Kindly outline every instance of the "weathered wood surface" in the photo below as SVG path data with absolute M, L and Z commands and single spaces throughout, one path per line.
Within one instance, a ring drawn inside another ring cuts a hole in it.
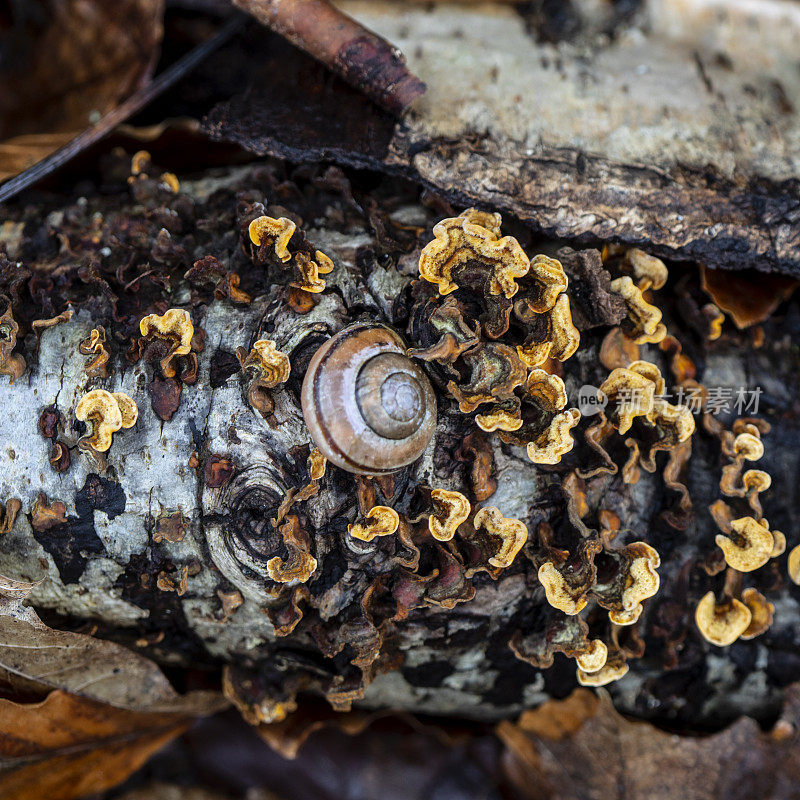
M 205 126 L 216 139 L 236 142 L 257 153 L 308 161 L 323 158 L 392 170 L 429 185 L 462 205 L 483 204 L 511 214 L 547 235 L 580 242 L 611 241 L 644 246 L 662 256 L 695 260 L 732 269 L 751 267 L 800 275 L 800 220 L 797 196 L 800 176 L 800 75 L 796 67 L 796 43 L 800 33 L 800 13 L 793 3 L 650 0 L 621 13 L 614 4 L 569 2 L 559 14 L 532 16 L 514 6 L 382 3 L 351 1 L 339 5 L 402 49 L 412 70 L 429 88 L 402 122 L 395 122 L 324 76 L 318 66 L 274 41 L 266 48 L 259 39 L 233 46 L 248 68 L 216 79 L 233 98 L 213 108 Z
M 319 342 L 351 320 L 367 318 L 403 327 L 402 297 L 415 274 L 419 248 L 441 214 L 417 203 L 414 191 L 386 181 L 357 189 L 337 173 L 273 166 L 221 171 L 184 181 L 179 196 L 153 184 L 130 198 L 118 171 L 106 177 L 106 194 L 72 202 L 56 197 L 42 206 L 18 204 L 7 216 L 17 238 L 4 278 L 11 283 L 27 269 L 37 280 L 17 283 L 24 319 L 20 347 L 29 369 L 15 384 L 0 376 L 0 500 L 20 498 L 23 512 L 0 546 L 0 574 L 41 581 L 30 596 L 35 607 L 55 627 L 93 622 L 101 635 L 123 641 L 163 663 L 216 668 L 231 663 L 259 680 L 252 696 L 275 704 L 289 700 L 297 688 L 330 694 L 358 692 L 362 673 L 349 662 L 379 641 L 380 656 L 363 704 L 498 719 L 574 686 L 574 663 L 557 654 L 554 667 L 539 670 L 515 658 L 508 645 L 515 633 L 541 630 L 549 610 L 527 550 L 494 578 L 478 572 L 463 587 L 434 585 L 464 600 L 449 608 L 429 599 L 393 622 L 389 598 L 367 625 L 360 603 L 376 579 L 391 587 L 406 573 L 409 553 L 394 536 L 358 543 L 346 531 L 358 513 L 354 480 L 332 468 L 302 512 L 318 565 L 300 621 L 290 634 L 276 637 L 273 626 L 292 618 L 293 588 L 282 590 L 266 577 L 265 561 L 284 552 L 269 521 L 287 490 L 305 484 L 309 440 L 297 399 L 304 365 Z M 702 568 L 716 550 L 708 504 L 719 496 L 720 460 L 717 440 L 698 432 L 686 480 L 694 506 L 694 519 L 684 532 L 657 521 L 676 501 L 659 470 L 628 487 L 616 475 L 595 478 L 589 501 L 615 509 L 622 519 L 622 541 L 646 540 L 661 553 L 661 587 L 635 630 L 646 645 L 643 658 L 630 660 L 631 673 L 610 689 L 623 711 L 691 724 L 716 723 L 743 712 L 766 716 L 777 707 L 781 687 L 796 679 L 800 653 L 800 592 L 786 577 L 785 555 L 753 575 L 752 582 L 776 607 L 775 623 L 763 636 L 721 650 L 705 643 L 691 618 L 697 599 L 723 581 Z M 800 316 L 796 299 L 766 326 L 763 346 L 730 328 L 717 343 L 705 342 L 692 326 L 692 309 L 703 303 L 695 271 L 675 267 L 669 286 L 658 294 L 669 330 L 680 337 L 706 386 L 764 387 L 760 411 L 773 425 L 761 466 L 773 475 L 773 489 L 765 497 L 765 517 L 797 544 L 800 435 L 796 389 Z M 316 308 L 303 316 L 289 309 L 281 271 L 253 264 L 242 250 L 235 214 L 237 204 L 264 199 L 272 213 L 300 214 L 307 239 L 334 259 L 335 268 Z M 170 421 L 159 420 L 150 404 L 153 367 L 126 358 L 141 315 L 168 305 L 188 308 L 205 337 L 196 384 L 183 386 L 179 408 Z M 497 490 L 486 502 L 527 523 L 533 549 L 537 523 L 562 524 L 566 516 L 559 471 L 532 465 L 522 449 L 490 437 Z M 453 458 L 468 429 L 438 382 L 440 413 L 438 431 L 425 457 L 396 477 L 396 502 L 405 514 L 419 484 L 471 491 L 470 466 Z M 78 450 L 74 409 L 81 394 L 94 385 L 129 393 L 141 413 L 135 428 L 118 432 L 105 462 Z M 233 353 L 261 336 L 272 338 L 292 358 L 294 377 L 276 395 L 272 425 L 247 404 L 245 382 Z M 212 254 L 239 276 L 253 303 L 236 305 L 181 278 L 195 260 Z M 606 373 L 597 356 L 606 327 L 583 324 L 581 347 L 563 371 L 571 402 L 583 383 L 598 385 Z M 98 323 L 107 326 L 112 357 L 109 379 L 89 380 L 78 345 Z M 53 404 L 63 416 L 59 436 L 71 449 L 71 465 L 59 474 L 48 464 L 51 443 L 39 434 L 40 414 Z M 65 504 L 65 518 L 34 530 L 34 504 L 40 494 Z M 73 319 L 43 331 L 38 345 L 29 320 L 64 310 L 64 298 L 72 298 Z M 390 208 L 393 220 L 420 233 L 401 244 L 404 232 L 378 213 L 363 219 L 371 197 Z M 418 575 L 432 575 L 440 549 L 427 542 Z M 158 521 L 183 516 L 183 536 L 161 536 Z M 219 592 L 242 594 L 243 605 L 226 614 Z M 554 251 L 558 242 L 529 242 L 521 232 L 527 251 Z M 582 283 L 573 281 L 570 292 L 578 321 Z M 566 461 L 574 467 L 590 452 L 582 443 Z M 641 352 L 669 372 L 657 346 Z

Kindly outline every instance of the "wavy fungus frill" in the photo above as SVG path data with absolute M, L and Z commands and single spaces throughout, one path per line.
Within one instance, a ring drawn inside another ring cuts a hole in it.
M 0 375 L 7 375 L 12 382 L 22 376 L 26 368 L 26 363 L 24 358 L 21 354 L 12 352 L 17 342 L 17 337 L 19 326 L 14 318 L 10 300 L 4 296 L 0 296 L 0 308 L 2 312 L 0 316 Z
M 469 209 L 457 217 L 446 219 L 434 226 L 434 238 L 421 252 L 419 263 L 420 279 L 412 288 L 414 300 L 408 334 L 416 345 L 408 353 L 431 364 L 462 414 L 474 415 L 475 424 L 483 431 L 497 435 L 502 441 L 527 447 L 532 462 L 555 465 L 574 446 L 569 430 L 577 422 L 578 410 L 564 411 L 567 390 L 553 365 L 569 358 L 578 348 L 580 336 L 571 319 L 567 277 L 559 260 L 540 254 L 530 260 L 516 239 L 510 236 L 500 237 L 500 216 Z

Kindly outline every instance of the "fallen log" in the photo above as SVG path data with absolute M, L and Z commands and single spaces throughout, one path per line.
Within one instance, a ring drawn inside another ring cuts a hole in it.
M 790 300 L 757 332 L 739 331 L 708 306 L 696 269 L 670 263 L 667 286 L 656 290 L 664 265 L 624 250 L 579 252 L 537 239 L 509 220 L 520 241 L 502 247 L 532 271 L 512 278 L 509 264 L 473 254 L 451 276 L 457 288 L 446 296 L 419 275 L 422 249 L 444 237 L 436 221 L 494 243 L 499 222 L 491 213 L 461 216 L 400 180 L 274 162 L 175 179 L 138 154 L 128 175 L 126 162 L 112 159 L 102 193 L 17 204 L 7 214 L 0 294 L 5 295 L 3 364 L 16 380 L 2 376 L 0 498 L 6 505 L 0 574 L 34 582 L 29 599 L 46 623 L 117 640 L 166 665 L 191 665 L 221 676 L 227 695 L 254 721 L 278 720 L 294 707 L 298 693 L 324 694 L 337 710 L 356 704 L 498 720 L 571 690 L 577 680 L 607 684 L 620 710 L 686 726 L 717 725 L 743 712 L 765 719 L 779 707 L 781 689 L 797 676 L 799 596 L 779 547 L 782 529 L 791 550 L 797 525 L 798 405 L 795 397 L 797 300 Z M 387 476 L 358 476 L 329 463 L 323 472 L 301 409 L 301 383 L 314 353 L 336 332 L 355 322 L 387 325 L 405 339 L 436 393 L 436 432 L 421 458 Z M 743 462 L 733 444 L 742 433 L 765 442 L 758 466 L 773 482 L 762 501 L 774 552 L 754 571 L 733 570 L 717 537 L 732 530 L 717 500 L 761 521 L 759 491 L 738 492 Z M 637 357 L 664 376 L 673 401 L 633 419 L 626 435 L 609 385 L 606 416 L 571 414 L 584 386 L 597 387 Z M 695 622 L 696 608 L 710 591 L 719 607 L 750 598 L 761 628 L 725 647 L 713 646 Z M 671 419 L 696 380 L 731 392 L 728 410 L 692 414 L 691 448 Z M 94 389 L 131 399 L 139 416 L 129 427 L 118 396 L 105 450 L 99 437 L 100 413 L 78 408 Z M 637 333 L 642 307 L 624 300 L 625 285 L 659 306 L 670 337 Z M 375 536 L 369 512 L 378 507 L 396 511 L 395 531 Z M 459 493 L 470 511 L 459 527 L 445 501 L 432 490 Z M 288 376 L 268 371 L 277 363 L 253 345 L 266 340 L 288 358 Z M 543 369 L 521 366 L 518 346 L 529 358 L 545 342 Z M 733 404 L 738 388 L 761 399 L 758 411 Z M 291 236 L 251 233 L 266 218 Z M 522 428 L 492 427 L 504 413 L 524 419 Z M 737 417 L 757 417 L 773 424 L 740 423 Z M 496 405 L 475 398 L 480 385 Z M 489 277 L 507 287 L 492 294 Z M 18 652 L 12 667 L 25 674 Z

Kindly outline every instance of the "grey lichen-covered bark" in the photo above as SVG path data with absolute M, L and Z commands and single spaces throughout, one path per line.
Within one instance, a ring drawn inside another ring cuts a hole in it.
M 232 665 L 251 702 L 287 703 L 298 689 L 326 693 L 339 707 L 351 702 L 484 718 L 502 718 L 574 686 L 574 663 L 559 655 L 550 669 L 538 669 L 516 658 L 508 645 L 515 635 L 542 629 L 550 608 L 525 550 L 509 568 L 450 585 L 442 550 L 423 545 L 422 563 L 412 569 L 413 554 L 393 536 L 359 543 L 346 532 L 358 514 L 357 483 L 332 466 L 302 511 L 318 564 L 305 598 L 269 579 L 266 561 L 286 553 L 271 521 L 288 490 L 306 485 L 309 438 L 299 406 L 298 384 L 311 353 L 333 332 L 357 318 L 404 325 L 399 308 L 416 273 L 418 248 L 399 248 L 389 260 L 376 257 L 387 245 L 367 224 L 341 220 L 349 201 L 317 203 L 308 183 L 305 196 L 255 167 L 184 182 L 179 198 L 162 194 L 138 204 L 116 197 L 101 222 L 87 202 L 51 208 L 50 222 L 27 216 L 18 250 L 35 254 L 39 229 L 68 222 L 75 249 L 96 247 L 85 231 L 99 225 L 105 276 L 130 258 L 115 242 L 135 221 L 155 231 L 171 205 L 180 212 L 184 226 L 171 241 L 186 248 L 172 268 L 170 306 L 190 308 L 196 328 L 206 332 L 195 383 L 183 386 L 178 410 L 168 422 L 158 418 L 151 403 L 152 363 L 127 357 L 129 339 L 115 338 L 109 379 L 89 380 L 78 346 L 98 324 L 120 325 L 76 288 L 74 317 L 23 340 L 29 370 L 12 385 L 2 376 L 0 499 L 19 498 L 23 510 L 0 546 L 0 574 L 36 581 L 30 601 L 53 624 L 96 623 L 100 634 L 129 643 L 164 663 L 208 666 Z M 722 581 L 701 568 L 713 556 L 715 529 L 705 507 L 719 496 L 719 448 L 715 439 L 699 433 L 686 480 L 694 505 L 694 518 L 686 530 L 663 528 L 657 517 L 675 502 L 659 471 L 627 486 L 613 476 L 598 479 L 588 496 L 593 507 L 611 506 L 622 519 L 621 542 L 648 541 L 661 553 L 661 589 L 634 631 L 645 643 L 644 657 L 629 660 L 631 672 L 611 688 L 620 709 L 694 723 L 720 721 L 738 713 L 769 714 L 783 686 L 795 678 L 800 651 L 800 603 L 782 562 L 774 562 L 754 579 L 776 608 L 775 623 L 762 637 L 721 650 L 703 642 L 691 620 L 697 598 Z M 774 425 L 762 466 L 773 476 L 773 493 L 765 497 L 765 515 L 792 540 L 798 527 L 797 482 L 800 442 L 791 377 L 797 373 L 797 353 L 770 325 L 763 348 L 753 349 L 734 331 L 715 344 L 698 340 L 686 321 L 692 304 L 703 303 L 691 272 L 660 296 L 671 332 L 683 337 L 709 386 L 765 388 L 762 409 Z M 238 235 L 211 236 L 209 231 L 235 231 L 234 207 L 264 194 L 285 196 L 281 209 L 326 208 L 303 232 L 336 266 L 312 311 L 298 315 L 287 302 L 285 279 L 244 257 Z M 531 464 L 523 448 L 489 437 L 497 489 L 485 502 L 528 525 L 532 547 L 539 522 L 561 525 L 567 516 L 556 471 Z M 470 469 L 452 456 L 473 425 L 458 414 L 440 386 L 440 418 L 435 437 L 420 461 L 397 474 L 393 501 L 412 519 L 415 486 L 436 486 L 471 493 Z M 131 430 L 119 430 L 107 455 L 95 456 L 75 446 L 83 432 L 75 420 L 75 406 L 88 387 L 126 392 L 138 404 L 139 420 Z M 294 375 L 274 393 L 274 413 L 266 420 L 246 402 L 246 381 L 233 354 L 262 337 L 270 338 L 292 359 Z M 200 302 L 180 276 L 193 261 L 210 253 L 254 283 L 252 303 L 235 305 L 223 297 Z M 606 372 L 598 361 L 599 344 L 608 326 L 585 328 L 578 353 L 563 368 L 570 401 L 584 382 L 598 384 Z M 58 437 L 71 451 L 70 468 L 58 473 L 49 464 L 51 443 L 38 433 L 41 412 L 53 405 L 61 415 Z M 438 589 L 403 613 L 367 599 L 394 585 L 382 603 L 404 596 L 416 575 Z M 407 200 L 391 212 L 399 231 L 417 227 L 422 242 L 429 240 L 432 213 Z M 64 504 L 53 520 L 36 517 L 37 497 L 41 508 Z M 798 327 L 796 304 L 782 318 L 792 331 Z M 180 532 L 165 536 L 160 523 L 177 521 Z M 641 354 L 656 363 L 663 357 L 650 345 Z M 11 269 L 38 268 L 33 255 Z M 583 443 L 573 453 L 579 466 Z

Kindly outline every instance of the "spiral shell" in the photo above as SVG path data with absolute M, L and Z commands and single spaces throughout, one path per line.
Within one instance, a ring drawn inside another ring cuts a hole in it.
M 436 400 L 431 384 L 421 368 L 406 356 L 406 347 L 398 334 L 383 325 L 357 323 L 343 330 L 324 344 L 313 356 L 303 382 L 302 399 L 303 413 L 314 443 L 329 461 L 350 472 L 371 475 L 388 473 L 413 462 L 422 454 L 432 437 L 436 422 Z

